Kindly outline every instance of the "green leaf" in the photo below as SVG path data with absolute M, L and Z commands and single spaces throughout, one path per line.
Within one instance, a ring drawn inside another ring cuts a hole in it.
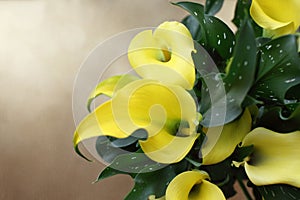
M 293 100 L 300 101 L 300 91 L 299 93 L 300 89 L 300 84 L 299 84 L 297 85 L 296 85 L 292 87 L 287 91 L 286 96 L 285 96 L 287 100 Z
M 257 51 L 254 33 L 251 25 L 247 20 L 239 31 L 237 43 L 234 50 L 233 58 L 230 64 L 228 74 L 222 79 L 221 75 L 212 70 L 203 80 L 202 89 L 202 98 L 200 110 L 203 116 L 201 123 L 204 126 L 216 126 L 228 123 L 234 120 L 242 113 L 243 109 L 242 104 L 254 81 L 254 77 L 256 69 L 256 51 Z M 201 56 L 196 54 L 194 57 Z M 209 70 L 206 66 L 205 71 Z
M 205 5 L 205 14 L 210 15 L 215 15 L 222 7 L 224 0 L 206 0 Z
M 128 174 L 134 177 L 139 173 L 141 172 L 145 173 L 158 170 L 165 167 L 166 165 L 155 162 L 151 160 L 143 153 L 139 153 L 135 152 L 136 153 L 129 153 L 120 155 L 115 158 L 112 163 L 101 172 L 98 177 L 96 181 L 97 181 L 113 176 L 117 174 Z
M 148 136 L 148 134 L 146 130 L 141 128 L 135 131 L 129 136 L 126 138 L 120 139 L 116 139 L 110 143 L 114 147 L 125 147 L 130 145 L 138 141 L 139 140 L 146 140 Z
M 219 19 L 213 16 L 205 15 L 203 5 L 191 2 L 179 2 L 177 3 L 172 3 L 184 9 L 197 19 L 200 26 L 200 36 L 198 42 L 202 45 L 213 54 L 217 54 L 225 60 L 230 58 L 232 54 L 233 47 L 235 43 L 235 38 L 233 33 L 229 27 L 223 22 Z
M 261 126 L 278 132 L 286 132 L 284 133 L 291 132 L 296 130 L 300 130 L 300 103 L 298 102 L 299 103 L 285 105 L 286 109 L 280 106 L 276 106 L 269 108 L 265 109 L 265 110 L 257 126 Z
M 241 162 L 248 156 L 252 154 L 254 150 L 254 146 L 253 145 L 249 145 L 251 146 L 241 147 L 237 146 L 232 156 L 234 161 Z
M 134 187 L 131 191 L 126 197 L 125 200 L 147 200 L 150 195 L 155 195 L 157 199 L 158 198 L 164 196 L 165 194 L 166 189 L 168 185 L 175 176 L 182 172 L 186 170 L 187 166 L 186 161 L 179 162 L 181 163 L 165 166 L 167 167 L 155 171 L 146 173 L 140 172 L 134 179 L 135 183 Z
M 192 57 L 196 68 L 202 82 L 201 92 L 201 97 L 199 105 L 200 105 L 200 113 L 202 114 L 203 118 L 200 124 L 207 127 L 211 126 L 215 126 L 223 124 L 226 113 L 226 99 L 226 92 L 224 86 L 223 88 L 222 80 L 219 76 L 218 68 L 216 66 L 214 62 L 210 56 L 203 47 L 198 44 L 195 44 L 196 53 L 192 53 Z M 216 115 L 219 114 L 218 118 L 211 118 L 212 115 Z
M 239 29 L 242 25 L 244 20 L 249 18 L 250 14 L 250 12 L 251 0 L 238 0 L 237 3 L 235 11 L 234 18 L 232 21 Z M 257 25 L 252 19 L 249 19 L 254 30 L 256 37 L 258 37 L 262 35 L 262 28 Z
M 250 94 L 257 99 L 266 100 L 273 102 L 278 102 L 283 103 L 286 95 L 287 91 L 294 86 L 300 84 L 300 58 L 298 54 L 297 43 L 297 38 L 293 35 L 287 35 L 282 37 L 275 39 L 265 44 L 259 48 L 260 52 L 261 52 L 260 56 L 259 67 L 257 76 L 256 81 L 254 85 L 251 90 Z
M 196 167 L 200 167 L 202 163 L 194 160 L 188 157 L 185 157 L 185 161 L 186 160 L 191 164 Z
M 101 171 L 97 178 L 93 183 L 96 183 L 104 179 L 120 174 L 124 174 L 129 175 L 133 178 L 137 175 L 134 173 L 130 173 L 118 170 L 114 168 L 108 167 L 107 167 L 102 171 Z
M 237 44 L 234 50 L 233 59 L 229 67 L 229 71 L 227 75 L 224 79 L 226 86 L 227 90 L 238 90 L 243 97 L 248 93 L 241 90 L 249 90 L 254 80 L 254 76 L 256 68 L 255 69 L 256 63 L 256 51 L 257 51 L 255 38 L 253 30 L 249 21 L 247 20 L 244 24 L 239 30 L 237 38 Z M 242 101 L 238 102 L 241 103 Z
M 221 182 L 226 179 L 227 175 L 231 173 L 231 163 L 230 159 L 227 159 L 219 163 L 212 165 L 208 165 L 204 166 L 204 164 L 201 168 L 202 170 L 207 171 L 211 178 L 213 182 Z
M 280 185 L 275 185 L 263 186 L 257 187 L 261 195 L 263 196 L 264 200 L 296 200 L 300 199 L 300 188 L 293 187 L 289 185 L 278 184 Z
M 242 104 L 242 107 L 249 107 L 249 106 L 261 104 L 262 106 L 263 102 L 262 101 L 258 101 L 258 100 L 254 98 L 249 95 L 247 95 L 244 100 Z
M 214 61 L 210 55 L 199 43 L 195 42 L 194 41 L 194 46 L 196 50 L 196 54 L 195 52 L 192 52 L 192 56 L 194 63 L 195 67 L 197 71 L 200 76 L 199 78 L 207 76 L 211 74 L 215 74 L 219 73 L 219 71 Z
M 114 168 L 120 170 L 118 171 L 122 171 L 132 173 L 138 173 L 142 171 L 147 172 L 154 170 L 157 170 L 165 166 L 164 164 L 160 164 L 151 160 L 143 153 L 127 153 L 129 154 L 124 154 L 117 157 L 116 158 L 109 166 L 110 168 Z
M 224 79 L 224 81 L 227 93 L 228 102 L 239 107 L 236 112 L 237 117 L 242 111 L 241 106 L 245 98 L 253 83 L 256 69 L 256 51 L 257 51 L 254 32 L 251 25 L 249 21 L 246 21 L 240 29 L 238 33 L 236 46 L 234 50 L 233 59 L 230 66 L 229 71 L 227 75 Z
M 110 163 L 118 156 L 123 154 L 127 154 L 129 152 L 133 152 L 137 150 L 138 140 L 143 140 L 147 139 L 148 135 L 147 131 L 146 130 L 141 128 L 135 131 L 129 136 L 126 138 L 121 139 L 117 138 L 109 137 L 102 136 L 97 138 L 96 143 L 96 150 L 99 156 L 105 161 L 109 163 Z
M 260 47 L 271 41 L 271 39 L 269 38 L 263 37 L 260 37 L 256 38 L 257 47 Z
M 118 156 L 124 154 L 128 152 L 120 148 L 115 147 L 111 145 L 111 141 L 108 137 L 102 136 L 97 138 L 95 147 L 98 154 L 105 162 L 110 163 Z
M 194 16 L 190 15 L 189 15 L 183 19 L 182 22 L 189 30 L 191 34 L 193 39 L 197 41 L 199 41 L 201 37 L 201 33 L 200 29 L 201 29 L 200 25 L 198 21 Z
M 238 0 L 237 3 L 235 10 L 235 12 L 234 17 L 232 21 L 238 28 L 243 25 L 242 24 L 246 17 L 246 14 L 249 13 L 250 5 L 251 5 L 251 1 L 247 0 Z

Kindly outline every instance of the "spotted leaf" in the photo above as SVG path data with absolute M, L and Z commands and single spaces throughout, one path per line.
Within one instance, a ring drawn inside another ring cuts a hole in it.
M 151 160 L 144 154 L 140 152 L 135 152 L 133 153 L 129 153 L 117 156 L 109 166 L 107 167 L 101 172 L 96 180 L 96 182 L 115 175 L 120 174 L 128 174 L 133 177 L 134 177 L 139 173 L 142 171 L 145 172 L 149 172 L 159 170 L 165 167 L 165 165 L 161 164 L 158 163 Z
M 264 199 L 265 200 L 296 200 L 300 199 L 300 189 L 298 188 L 287 185 L 279 184 L 281 185 L 274 185 L 264 186 L 258 187 L 258 190 Z
M 254 85 L 251 90 L 250 95 L 257 99 L 263 100 L 267 100 L 272 102 L 276 102 L 283 103 L 286 95 L 287 91 L 294 86 L 300 84 L 300 58 L 298 54 L 297 47 L 297 40 L 296 36 L 292 35 L 288 35 L 273 40 L 263 45 L 259 48 L 260 52 L 260 56 L 258 72 L 256 80 Z
M 215 15 L 222 7 L 224 0 L 206 0 L 205 5 L 205 14 L 210 15 Z
M 242 26 L 244 20 L 250 16 L 250 12 L 251 0 L 238 0 L 236 6 L 234 17 L 232 21 L 238 28 L 241 26 Z M 250 21 L 250 22 L 253 27 L 255 34 L 258 37 L 262 35 L 262 28 L 257 25 L 251 18 Z
M 134 179 L 135 183 L 134 187 L 126 197 L 125 200 L 146 200 L 151 195 L 155 195 L 156 197 L 160 197 L 164 196 L 168 185 L 175 176 L 185 170 L 187 166 L 185 161 L 184 161 L 177 164 L 169 165 L 166 167 L 159 170 L 154 170 L 151 172 L 146 173 L 140 172 Z
M 256 45 L 254 33 L 251 25 L 247 20 L 241 28 L 237 37 L 237 43 L 235 47 L 233 57 L 227 74 L 224 78 L 219 74 L 213 71 L 205 77 L 203 78 L 202 97 L 206 102 L 201 103 L 200 113 L 204 113 L 201 124 L 207 127 L 210 126 L 216 126 L 224 124 L 234 120 L 242 113 L 243 109 L 242 104 L 253 83 L 256 69 Z M 210 101 L 210 105 L 207 101 L 208 98 Z
M 287 104 L 283 110 L 283 106 L 276 106 L 269 108 L 265 108 L 262 116 L 257 125 L 257 126 L 261 126 L 280 132 L 289 132 L 297 130 L 300 130 L 300 103 L 294 103 L 290 104 Z
M 209 51 L 213 54 L 217 54 L 224 59 L 229 59 L 233 52 L 233 47 L 235 43 L 235 38 L 233 33 L 229 27 L 223 22 L 219 19 L 213 16 L 205 15 L 205 13 L 203 5 L 191 2 L 179 2 L 174 4 L 186 10 L 187 11 L 198 20 L 200 28 L 200 37 L 198 41 L 203 46 Z

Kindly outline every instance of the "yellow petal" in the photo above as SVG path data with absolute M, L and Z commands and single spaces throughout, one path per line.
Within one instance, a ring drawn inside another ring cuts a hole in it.
M 299 160 L 300 150 L 299 146 L 300 142 L 300 131 L 296 131 L 294 132 L 281 134 L 264 128 L 256 128 L 247 135 L 243 141 L 242 146 L 254 145 L 254 151 L 245 164 L 245 169 L 247 174 L 249 178 L 255 185 L 282 184 L 287 184 L 292 185 L 296 187 L 300 187 L 300 158 Z
M 197 199 L 206 200 L 225 200 L 225 198 L 221 190 L 215 185 L 205 180 L 209 178 L 208 174 L 202 171 L 188 171 L 182 173 L 178 175 L 172 180 L 167 188 L 166 193 L 166 200 L 199 200 Z
M 180 161 L 188 154 L 192 147 L 199 134 L 194 134 L 189 136 L 183 137 L 174 136 L 164 130 L 162 130 L 162 131 L 154 136 L 149 138 L 145 141 L 140 141 L 140 145 L 144 153 L 151 159 L 157 162 L 166 164 L 179 162 Z
M 203 146 L 201 151 L 203 158 L 203 165 L 209 165 L 218 163 L 224 160 L 232 154 L 236 146 L 242 141 L 246 134 L 250 132 L 251 128 L 251 115 L 247 108 L 243 114 L 240 118 L 230 123 L 223 126 L 213 127 L 208 128 L 207 134 L 207 139 Z
M 131 82 L 138 79 L 138 77 L 128 74 L 124 74 L 126 75 L 119 75 L 111 77 L 99 83 L 89 96 L 87 106 L 89 111 L 91 110 L 90 107 L 91 104 L 94 99 L 98 96 L 103 94 L 109 97 L 112 97 L 113 93 L 126 85 Z
M 144 31 L 136 35 L 131 42 L 128 51 L 128 58 L 132 66 L 138 74 L 142 77 L 182 86 L 186 89 L 192 89 L 195 81 L 195 70 L 191 54 L 194 49 L 193 39 L 187 28 L 182 24 L 178 22 L 164 22 L 153 32 L 149 30 Z
M 124 138 L 129 136 L 129 134 L 128 134 L 118 127 L 118 125 L 115 120 L 112 110 L 111 100 L 100 105 L 96 110 L 85 117 L 80 123 L 77 127 L 74 136 L 73 142 L 75 147 L 83 140 L 98 136 L 111 136 L 117 138 Z
M 255 22 L 263 28 L 268 30 L 270 35 L 272 31 L 275 36 L 279 36 L 285 34 L 294 33 L 298 28 L 300 24 L 300 12 L 299 14 L 300 6 L 300 0 L 289 0 L 285 1 L 279 0 L 253 0 L 250 9 L 250 13 Z

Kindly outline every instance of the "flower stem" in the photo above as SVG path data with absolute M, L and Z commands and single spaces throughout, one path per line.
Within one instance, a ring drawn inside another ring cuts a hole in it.
M 237 176 L 237 180 L 243 192 L 247 199 L 248 200 L 253 200 L 246 187 L 244 184 L 244 183 L 241 177 L 239 176 Z

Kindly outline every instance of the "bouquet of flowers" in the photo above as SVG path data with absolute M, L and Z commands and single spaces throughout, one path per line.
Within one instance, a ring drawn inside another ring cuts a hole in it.
M 101 81 L 88 98 L 88 108 L 90 112 L 77 126 L 73 141 L 76 152 L 83 157 L 88 159 L 79 149 L 79 145 L 82 141 L 92 138 L 97 138 L 95 147 L 99 155 L 108 165 L 98 176 L 97 181 L 119 174 L 129 174 L 136 184 L 125 198 L 127 200 L 153 200 L 157 199 L 176 200 L 201 199 L 217 200 L 229 198 L 237 194 L 233 186 L 235 182 L 239 183 L 247 199 L 266 199 L 290 200 L 300 199 L 300 65 L 299 48 L 300 0 L 294 0 L 237 0 L 233 22 L 237 28 L 236 34 L 221 20 L 214 16 L 222 8 L 223 0 L 207 0 L 205 5 L 189 2 L 171 3 L 185 10 L 190 14 L 180 22 L 170 21 L 162 23 L 154 30 L 144 30 L 135 35 L 130 42 L 127 56 L 134 73 L 120 74 Z M 110 98 L 92 111 L 91 105 L 100 94 Z

